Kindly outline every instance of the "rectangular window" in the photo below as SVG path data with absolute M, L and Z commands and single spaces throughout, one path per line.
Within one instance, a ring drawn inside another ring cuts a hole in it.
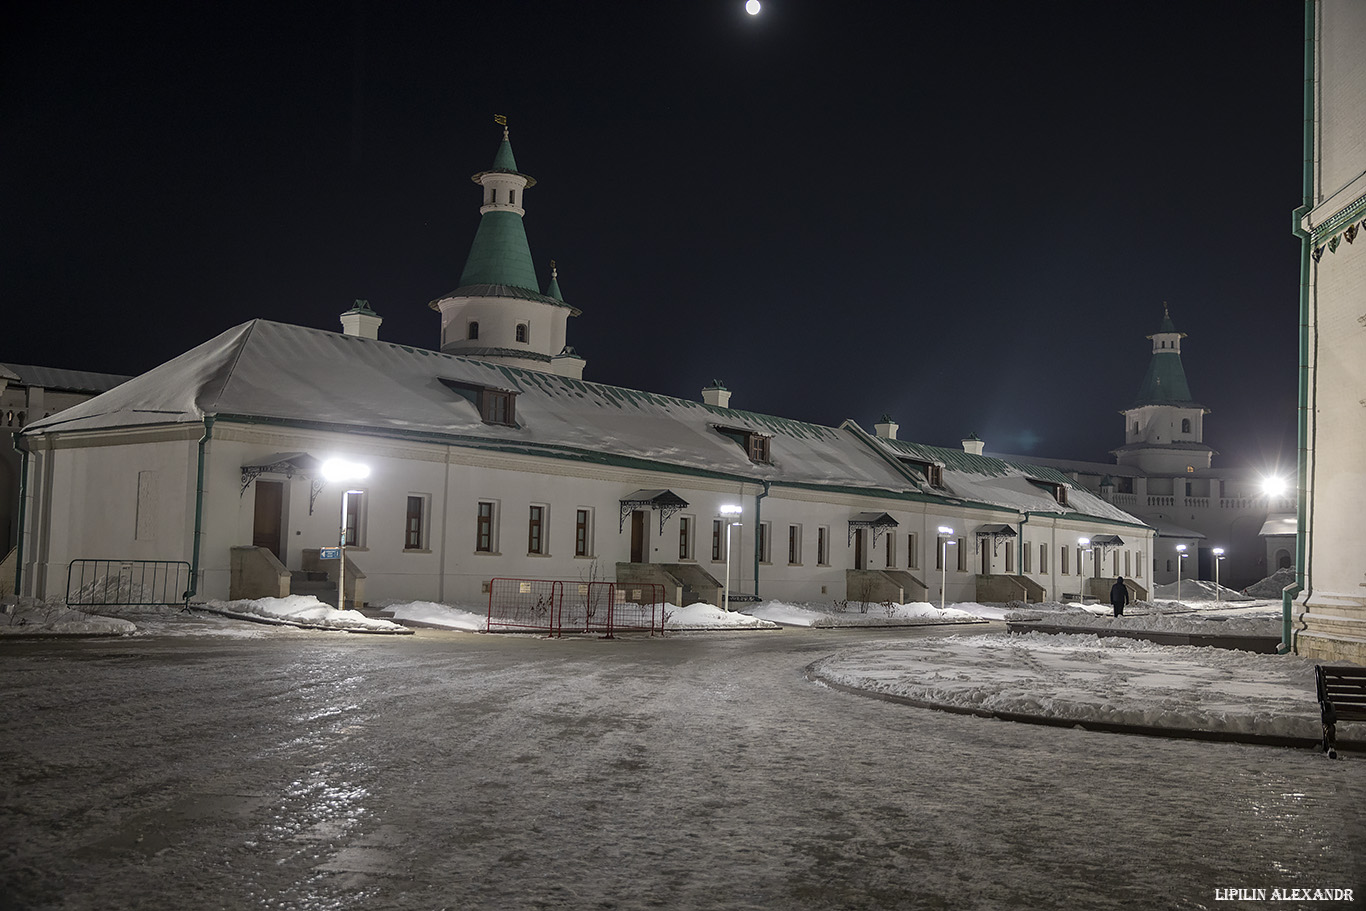
M 829 536 L 829 532 L 828 527 L 818 527 L 817 548 L 817 563 L 820 565 L 829 565 L 829 552 L 828 548 Z
M 770 455 L 770 438 L 759 434 L 749 434 L 748 449 L 750 459 L 756 463 L 769 464 L 771 460 Z
M 908 567 L 911 569 L 919 569 L 919 559 L 918 536 L 917 532 L 908 533 L 907 540 L 907 553 Z
M 1124 573 L 1127 577 L 1131 575 L 1131 568 L 1132 552 L 1127 550 L 1124 553 Z
M 349 547 L 361 547 L 362 535 L 362 524 L 363 494 L 359 492 L 348 492 L 346 496 L 345 544 Z
M 1039 570 L 1040 574 L 1047 575 L 1049 571 L 1048 566 L 1048 553 L 1047 544 L 1039 544 Z
M 545 554 L 545 540 L 544 529 L 545 507 L 540 505 L 531 505 L 529 509 L 528 536 L 528 554 Z
M 1141 552 L 1135 552 L 1135 574 L 1136 578 L 1142 578 L 1142 570 L 1145 562 Z
M 679 560 L 691 560 L 693 555 L 691 542 L 692 532 L 692 518 L 687 516 L 680 517 L 679 530 Z
M 888 531 L 886 538 L 885 562 L 886 568 L 890 569 L 895 567 L 896 563 L 896 533 L 893 531 Z
M 1020 550 L 1022 561 L 1022 572 L 1026 574 L 1031 574 L 1031 550 L 1028 544 L 1021 542 Z
M 801 565 L 801 530 L 799 525 L 789 525 L 788 560 L 789 565 Z
M 958 571 L 963 572 L 967 571 L 967 556 L 964 538 L 957 538 L 957 548 L 958 554 L 957 567 Z
M 404 545 L 404 550 L 420 550 L 424 548 L 425 497 L 420 495 L 408 495 L 407 500 Z
M 480 396 L 482 420 L 487 423 L 515 426 L 514 393 L 506 392 L 497 390 L 485 389 Z
M 476 540 L 476 552 L 492 553 L 494 549 L 494 529 L 495 507 L 494 502 L 480 501 L 478 505 Z
M 770 545 L 769 534 L 771 523 L 764 522 L 760 524 L 757 529 L 757 549 L 761 563 L 771 563 L 769 545 Z
M 577 509 L 576 514 L 575 537 L 575 556 L 590 556 L 590 545 L 590 511 L 586 509 Z
M 1060 548 L 1060 573 L 1063 575 L 1069 575 L 1069 548 L 1065 545 Z
M 723 543 L 724 539 L 724 524 L 723 520 L 717 519 L 713 521 L 712 542 L 712 560 L 718 562 L 724 559 L 724 547 Z

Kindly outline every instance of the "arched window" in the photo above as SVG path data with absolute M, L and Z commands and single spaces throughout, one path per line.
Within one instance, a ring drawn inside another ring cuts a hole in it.
M 1182 419 L 1181 430 L 1182 433 L 1187 434 L 1191 433 L 1191 422 L 1188 418 L 1186 419 Z
M 522 324 L 517 324 L 515 332 L 515 340 L 518 342 L 524 343 L 528 341 L 528 328 L 526 323 L 520 323 Z
M 470 321 L 468 325 L 467 339 L 476 340 L 479 338 L 479 323 L 476 321 Z
M 1291 567 L 1291 557 L 1288 551 L 1284 550 L 1278 550 L 1276 557 L 1276 564 L 1278 569 L 1285 569 Z

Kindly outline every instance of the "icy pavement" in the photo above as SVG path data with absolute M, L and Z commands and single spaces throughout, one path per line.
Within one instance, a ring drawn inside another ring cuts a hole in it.
M 1354 754 L 1336 763 L 1308 750 L 1136 737 L 1016 724 L 918 709 L 813 685 L 802 669 L 824 656 L 939 635 L 941 630 L 794 630 L 566 640 L 421 631 L 410 637 L 364 637 L 257 626 L 260 637 L 178 636 L 0 642 L 0 894 L 6 907 L 76 910 L 121 908 L 448 909 L 594 908 L 783 909 L 1177 909 L 1267 907 L 1215 899 L 1226 888 L 1361 888 L 1366 850 L 1366 759 Z M 1339 903 L 1278 903 L 1271 907 L 1355 907 Z
M 883 643 L 842 652 L 814 663 L 810 673 L 817 679 L 837 685 L 950 709 L 1058 721 L 1213 733 L 1250 740 L 1285 738 L 1311 743 L 1320 741 L 1320 712 L 1315 698 L 1314 661 L 1294 656 L 1270 656 L 1222 649 L 1156 645 L 1148 642 L 1083 635 L 959 636 Z M 1366 742 L 1366 724 L 1339 724 L 1338 737 Z

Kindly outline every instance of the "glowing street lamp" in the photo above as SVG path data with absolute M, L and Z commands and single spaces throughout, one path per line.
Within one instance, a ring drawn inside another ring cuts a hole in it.
M 1187 556 L 1187 545 L 1183 544 L 1178 544 L 1175 548 L 1179 555 L 1178 564 L 1177 595 L 1177 601 L 1181 601 L 1181 588 L 1183 561 Z
M 945 609 L 946 597 L 947 546 L 952 543 L 956 543 L 949 539 L 955 533 L 951 527 L 939 526 L 938 531 L 941 549 L 941 611 Z
M 1079 558 L 1078 573 L 1084 577 L 1084 554 L 1092 551 L 1090 538 L 1082 536 L 1078 538 L 1078 545 L 1083 555 Z M 1098 576 L 1099 574 L 1093 558 L 1093 574 Z
M 1288 488 L 1287 482 L 1281 477 L 1275 475 L 1264 477 L 1262 481 L 1262 489 L 1264 494 L 1269 498 L 1273 499 L 1281 497 L 1285 494 Z
M 1221 547 L 1217 547 L 1212 549 L 1215 559 L 1215 563 L 1214 568 L 1215 572 L 1216 592 L 1216 602 L 1221 601 L 1221 589 L 1219 583 L 1219 564 L 1224 558 L 1225 549 Z
M 370 466 L 334 458 L 323 462 L 322 469 L 323 477 L 328 481 L 336 483 L 362 480 L 370 475 Z M 341 521 L 339 537 L 339 561 L 338 610 L 345 610 L 345 548 L 347 541 L 348 505 L 351 494 L 360 494 L 364 491 L 357 489 L 348 489 L 342 494 Z
M 726 564 L 724 588 L 724 610 L 729 613 L 729 588 L 731 553 L 731 531 L 732 527 L 741 525 L 740 516 L 742 512 L 742 506 L 727 504 L 720 507 L 721 519 L 726 522 Z

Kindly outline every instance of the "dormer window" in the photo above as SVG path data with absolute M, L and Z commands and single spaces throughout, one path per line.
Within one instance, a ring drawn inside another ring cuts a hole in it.
M 1034 478 L 1029 478 L 1030 483 L 1048 492 L 1057 502 L 1060 506 L 1068 506 L 1068 488 L 1066 484 Z
M 468 325 L 467 334 L 467 339 L 472 340 L 477 340 L 479 337 L 479 323 L 476 321 L 470 321 Z
M 751 461 L 760 464 L 772 464 L 770 445 L 771 436 L 744 428 L 736 428 L 714 425 L 714 429 L 735 442 L 743 448 Z
M 516 391 L 444 378 L 439 378 L 441 383 L 478 408 L 483 423 L 516 427 L 515 406 Z
M 915 458 L 899 458 L 902 464 L 921 474 L 932 488 L 940 488 L 944 487 L 943 476 L 943 466 L 937 463 Z

